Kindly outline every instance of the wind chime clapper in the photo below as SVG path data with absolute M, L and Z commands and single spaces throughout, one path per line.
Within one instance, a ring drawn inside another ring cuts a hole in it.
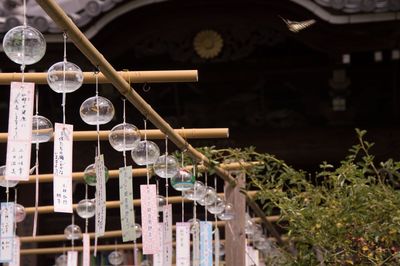
M 118 72 L 121 77 L 127 81 L 129 80 L 133 83 L 158 83 L 181 82 L 198 82 L 198 70 L 169 70 L 167 71 L 122 71 Z M 33 82 L 37 84 L 47 84 L 47 73 L 40 73 L 37 72 L 33 73 L 24 73 L 25 82 Z M 14 81 L 20 81 L 22 77 L 22 73 L 0 73 L 0 85 L 8 85 Z M 93 72 L 83 72 L 83 84 L 95 84 L 96 81 Z M 112 83 L 102 73 L 98 73 L 98 80 L 99 84 L 103 84 Z
M 193 128 L 191 129 L 175 129 L 175 132 L 180 135 L 185 137 L 189 139 L 206 139 L 229 138 L 229 128 Z M 73 131 L 73 141 L 93 141 L 97 140 L 97 131 Z M 164 139 L 166 135 L 160 131 L 162 130 L 154 129 L 148 129 L 146 130 L 139 130 L 140 136 L 142 139 L 146 133 L 148 139 Z M 100 136 L 100 140 L 104 141 L 108 140 L 110 132 L 109 130 L 103 130 L 99 132 Z M 8 141 L 7 140 L 8 134 L 4 132 L 0 134 L 0 143 L 4 143 Z M 33 130 L 33 134 L 38 134 L 47 133 L 48 129 L 41 129 L 37 130 Z M 53 137 L 49 140 L 53 142 Z M 48 134 L 53 134 L 52 132 Z
M 232 170 L 236 170 L 240 169 L 253 167 L 255 165 L 259 164 L 259 162 L 249 162 L 245 163 L 237 163 L 221 164 L 220 167 L 228 171 Z M 136 168 L 132 170 L 132 177 L 147 177 L 147 168 Z M 39 183 L 46 183 L 53 182 L 53 174 L 39 174 Z M 73 172 L 72 177 L 73 181 L 80 182 L 84 182 L 84 178 L 85 172 Z M 108 170 L 108 177 L 112 179 L 114 178 L 118 178 L 119 170 Z M 25 184 L 34 183 L 36 176 L 34 175 L 29 176 L 29 181 L 20 181 L 19 184 L 21 185 Z M 199 165 L 197 170 L 200 172 L 205 172 L 207 169 L 204 165 Z M 192 164 L 188 166 L 185 166 L 185 169 L 191 171 L 193 168 Z M 0 176 L 0 181 L 2 177 L 4 177 Z
M 38 209 L 38 213 L 40 214 L 51 213 L 55 210 L 54 209 L 53 205 L 49 205 L 45 206 L 39 206 Z M 110 209 L 115 208 L 119 208 L 120 206 L 120 201 L 107 201 L 106 204 L 106 208 Z M 183 197 L 179 196 L 174 196 L 172 197 L 168 197 L 168 202 L 172 204 L 180 204 Z M 25 211 L 27 215 L 34 213 L 35 208 L 33 207 L 25 207 Z M 139 199 L 133 199 L 133 202 L 134 206 L 141 206 L 141 200 Z M 249 191 L 248 194 L 254 196 L 257 192 L 258 191 Z M 73 208 L 75 211 L 78 205 L 79 204 L 73 204 Z M 185 203 L 186 202 L 190 202 L 192 201 L 184 198 Z M 218 193 L 217 195 L 221 196 L 225 195 L 223 193 Z

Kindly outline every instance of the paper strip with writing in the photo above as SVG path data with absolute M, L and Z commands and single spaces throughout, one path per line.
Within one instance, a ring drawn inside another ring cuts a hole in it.
M 142 234 L 143 254 L 155 254 L 161 250 L 160 247 L 161 244 L 159 239 L 158 220 L 158 204 L 156 198 L 156 185 L 140 185 L 141 199 L 141 207 L 142 229 Z
M 104 157 L 105 156 L 101 155 L 96 157 L 95 161 L 96 183 L 96 192 L 95 196 L 96 200 L 96 237 L 103 236 L 105 232 L 106 220 L 106 191 L 105 174 Z
M 212 224 L 211 222 L 207 222 L 201 221 L 200 224 L 200 266 L 211 266 L 213 265 L 213 261 L 212 240 Z
M 14 250 L 13 242 L 15 234 L 15 225 L 14 221 L 15 213 L 15 205 L 12 201 L 8 203 L 4 202 L 1 205 L 0 228 L 0 262 L 10 262 L 13 258 L 13 248 Z
M 8 263 L 8 266 L 20 266 L 20 238 L 17 236 L 14 237 L 13 245 L 14 247 L 13 252 L 13 256 L 12 261 Z
M 29 180 L 30 163 L 31 155 L 32 123 L 34 96 L 34 83 L 28 83 L 12 82 L 11 85 L 9 112 L 8 135 L 7 146 L 6 169 L 5 180 Z
M 76 251 L 68 251 L 67 256 L 67 266 L 77 266 L 78 264 L 78 252 Z
M 193 265 L 194 266 L 199 266 L 200 264 L 200 227 L 199 223 L 195 222 L 192 226 L 193 230 L 192 237 L 193 235 L 193 249 L 192 253 L 193 259 L 192 257 Z
M 135 230 L 135 217 L 134 210 L 132 202 L 133 198 L 133 193 L 132 170 L 132 165 L 131 166 L 119 168 L 119 182 L 120 204 L 120 209 L 121 225 L 123 242 L 132 241 L 136 239 Z
M 214 260 L 214 265 L 219 265 L 220 255 L 220 236 L 219 229 L 216 225 L 214 232 L 214 255 L 215 253 Z
M 53 202 L 55 212 L 71 213 L 73 212 L 72 201 L 72 165 L 73 143 L 73 125 L 57 123 L 55 123 L 54 142 L 53 167 Z
M 158 226 L 158 232 L 159 242 L 161 243 L 161 247 L 159 252 L 155 253 L 153 256 L 153 266 L 164 266 L 164 262 L 163 264 L 164 258 L 163 245 L 164 241 L 163 236 L 164 229 L 164 225 L 163 223 L 159 223 Z
M 180 222 L 176 223 L 176 265 L 179 266 L 190 266 L 190 223 L 189 223 Z
M 90 266 L 90 235 L 86 233 L 82 234 L 83 249 L 82 260 L 82 266 Z
M 172 264 L 172 258 L 173 256 L 172 251 L 173 253 L 172 246 L 172 206 L 173 205 L 169 204 L 165 206 L 163 206 L 163 215 L 164 233 L 163 231 L 164 237 L 163 236 L 164 242 L 163 253 L 164 259 L 164 265 L 167 266 L 171 266 Z

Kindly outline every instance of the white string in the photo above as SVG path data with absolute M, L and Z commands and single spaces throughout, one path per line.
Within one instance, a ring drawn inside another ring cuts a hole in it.
M 23 26 L 25 27 L 27 26 L 27 22 L 26 9 L 26 0 L 23 0 Z
M 74 252 L 74 240 L 75 236 L 73 235 L 71 239 L 72 252 L 73 250 Z M 72 212 L 72 228 L 74 228 L 74 224 L 75 220 L 74 218 L 74 214 Z M 71 233 L 74 234 L 74 232 Z
M 147 181 L 147 185 L 149 185 L 150 179 L 149 167 L 148 162 L 148 150 L 147 133 L 147 119 L 144 119 L 144 133 L 145 131 L 144 135 L 145 147 L 146 163 L 146 167 Z
M 88 185 L 89 184 L 85 183 L 85 199 L 87 202 L 88 198 Z M 85 218 L 85 232 L 87 235 L 88 231 L 88 218 Z M 88 205 L 86 201 L 86 214 L 88 211 Z
M 182 217 L 182 222 L 184 222 L 184 194 L 182 190 L 181 195 L 181 199 L 182 215 L 181 213 Z M 182 151 L 181 156 L 181 166 L 183 170 L 184 168 L 184 154 Z M 182 178 L 183 180 L 183 177 Z
M 65 87 L 66 85 L 66 64 L 67 60 L 66 59 L 66 49 L 67 35 L 64 31 L 63 35 L 64 47 L 63 64 L 63 91 L 62 100 L 63 118 L 63 123 L 65 127 L 66 119 L 65 115 L 66 97 Z
M 126 99 L 123 99 L 123 152 L 124 166 L 126 169 L 127 164 L 126 159 Z
M 166 179 L 165 177 L 166 182 L 166 186 L 165 184 L 166 190 L 166 204 L 167 206 L 169 201 L 168 198 L 169 183 L 168 180 L 168 167 L 167 163 L 168 151 L 168 135 L 165 135 L 165 173 Z
M 39 141 L 37 141 L 35 147 L 36 145 L 36 149 L 35 170 L 35 210 L 34 215 L 33 232 L 32 234 L 35 238 L 37 231 L 38 212 L 39 198 Z M 36 104 L 35 102 L 36 116 L 38 120 L 38 114 L 39 114 L 38 110 L 39 94 L 39 90 L 36 90 Z M 37 120 L 36 129 L 37 134 L 39 134 L 39 124 Z
M 208 216 L 207 205 L 206 203 L 204 207 L 205 211 L 205 220 L 207 223 Z M 205 186 L 207 190 L 208 182 L 208 173 L 206 170 L 205 175 Z
M 96 123 L 97 141 L 97 156 L 100 156 L 101 152 L 100 151 L 100 126 L 99 122 L 100 118 L 100 110 L 98 92 L 98 71 L 96 71 L 95 74 L 95 79 L 96 101 Z

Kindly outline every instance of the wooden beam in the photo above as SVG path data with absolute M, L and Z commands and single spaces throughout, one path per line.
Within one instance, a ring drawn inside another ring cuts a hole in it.
M 229 128 L 193 128 L 191 129 L 175 129 L 174 131 L 181 136 L 187 139 L 194 139 L 225 138 L 229 137 Z M 97 131 L 73 131 L 73 141 L 93 141 L 97 140 Z M 140 135 L 142 140 L 146 134 L 147 139 L 165 139 L 165 134 L 157 129 L 152 129 L 148 130 L 139 130 Z M 105 130 L 99 132 L 100 140 L 108 140 L 108 136 L 111 131 Z M 0 143 L 4 143 L 8 141 L 7 140 L 8 134 L 4 132 L 0 134 Z M 33 134 L 37 134 L 35 130 L 33 130 Z M 52 139 L 49 141 L 53 141 L 53 137 Z
M 245 187 L 245 173 L 238 173 L 236 177 L 237 184 L 234 188 L 228 184 L 225 185 L 225 198 L 226 202 L 232 204 L 234 211 L 235 216 L 233 220 L 227 222 L 227 226 L 225 226 L 225 260 L 228 265 L 246 265 L 246 254 L 245 252 L 246 248 L 245 219 L 246 205 L 246 201 L 245 197 L 240 190 Z
M 170 71 L 122 71 L 118 72 L 122 79 L 132 83 L 155 83 L 178 82 L 198 82 L 198 70 L 172 70 Z M 24 73 L 24 78 L 26 82 L 33 82 L 37 84 L 47 84 L 47 73 Z M 0 85 L 8 85 L 14 81 L 21 81 L 22 77 L 22 73 L 0 73 Z M 83 72 L 84 80 L 84 84 L 95 84 L 96 79 L 96 75 L 92 72 Z M 99 83 L 111 83 L 107 77 L 101 73 L 98 73 L 98 79 Z

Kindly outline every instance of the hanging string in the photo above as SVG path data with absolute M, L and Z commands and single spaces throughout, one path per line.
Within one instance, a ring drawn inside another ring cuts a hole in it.
M 35 147 L 36 145 L 35 155 L 36 159 L 35 160 L 35 210 L 34 214 L 33 231 L 32 235 L 35 237 L 37 232 L 38 211 L 39 199 L 39 141 L 37 141 Z M 39 114 L 38 109 L 39 103 L 38 105 L 39 99 L 39 90 L 36 90 L 35 105 L 35 114 L 37 118 Z M 39 129 L 39 124 L 37 120 L 36 127 L 36 131 L 38 135 Z
M 146 164 L 146 169 L 147 181 L 147 185 L 149 185 L 150 181 L 150 177 L 148 161 L 148 150 L 147 133 L 147 119 L 144 119 L 144 134 L 145 148 Z
M 100 118 L 100 110 L 98 92 L 98 76 L 99 72 L 97 71 L 95 71 L 95 85 L 96 109 L 96 123 L 97 141 L 97 156 L 100 156 L 101 152 L 100 151 L 100 126 L 99 122 Z
M 74 240 L 75 236 L 73 234 L 71 238 L 71 243 L 72 251 L 74 251 Z M 73 229 L 75 224 L 74 222 L 75 218 L 74 220 L 74 215 L 72 212 L 72 227 Z M 71 233 L 74 234 L 74 232 Z
M 26 0 L 23 0 L 23 26 L 25 27 L 27 26 L 27 22 L 26 9 Z
M 65 114 L 66 98 L 65 86 L 66 84 L 66 61 L 67 63 L 66 54 L 67 36 L 66 32 L 64 32 L 63 35 L 64 50 L 63 61 L 63 89 L 62 100 L 63 122 L 64 126 L 66 122 Z
M 123 152 L 124 166 L 126 169 L 127 164 L 126 157 L 126 100 L 124 97 L 123 102 Z
M 205 221 L 207 222 L 208 217 L 207 204 L 204 205 L 205 209 L 204 207 L 205 213 Z M 206 170 L 205 175 L 205 186 L 207 190 L 208 182 L 208 173 Z
M 181 213 L 182 217 L 182 222 L 184 222 L 184 194 L 182 190 L 181 195 L 181 199 L 182 215 Z M 181 155 L 181 168 L 184 169 L 184 152 L 182 152 Z
M 14 221 L 15 235 L 16 233 L 17 225 L 16 216 L 17 198 L 18 193 L 16 192 L 18 192 L 17 188 L 14 188 Z
M 87 202 L 88 198 L 88 185 L 89 184 L 85 183 L 85 199 Z M 85 232 L 87 235 L 88 231 L 88 225 L 89 221 L 87 217 L 85 219 Z M 86 202 L 86 213 L 88 213 L 88 205 Z
M 168 135 L 165 135 L 165 171 L 166 179 L 165 177 L 166 183 L 166 205 L 168 205 L 168 191 L 169 187 L 168 176 L 168 167 L 167 163 L 168 151 Z

